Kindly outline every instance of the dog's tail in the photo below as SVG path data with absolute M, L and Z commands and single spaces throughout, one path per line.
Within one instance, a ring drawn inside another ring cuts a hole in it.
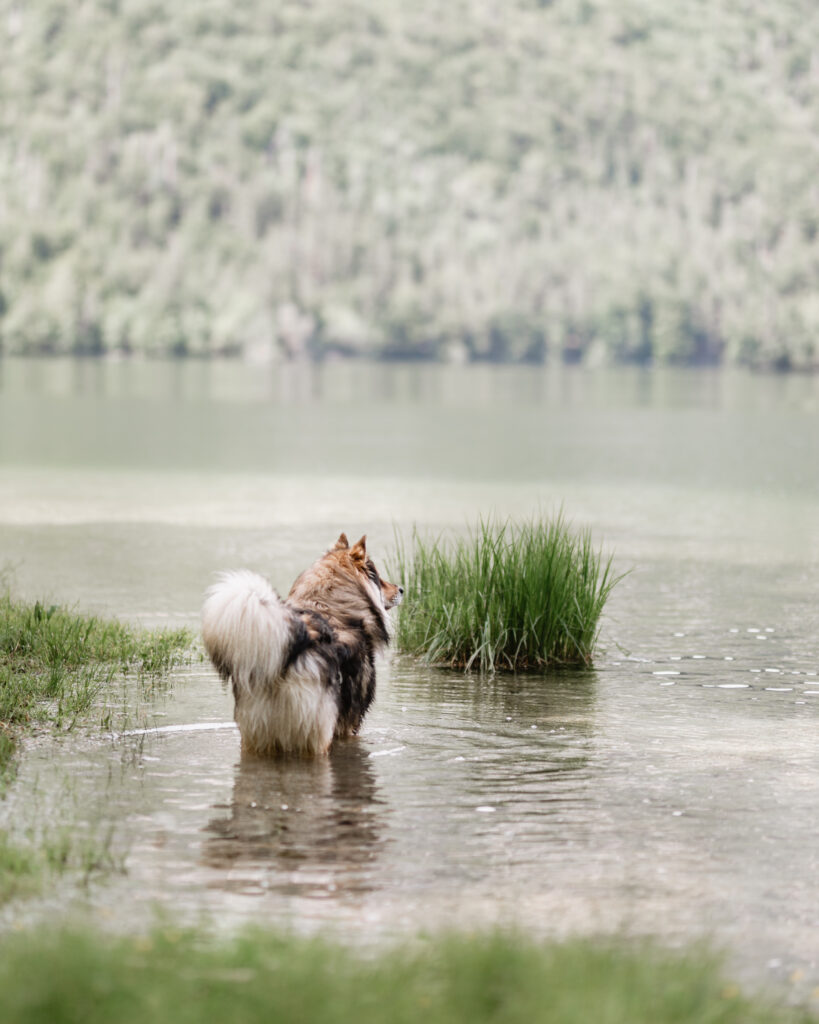
M 208 590 L 202 612 L 202 634 L 205 648 L 213 663 L 224 679 L 231 679 L 236 687 L 246 688 L 261 680 L 272 681 L 281 674 L 291 657 L 294 638 L 295 617 L 264 578 L 248 570 L 237 570 L 220 574 L 218 581 Z

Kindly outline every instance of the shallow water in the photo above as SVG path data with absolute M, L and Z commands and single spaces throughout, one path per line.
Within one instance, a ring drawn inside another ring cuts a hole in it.
M 175 920 L 282 924 L 365 942 L 439 926 L 519 925 L 545 936 L 623 931 L 682 943 L 705 935 L 728 950 L 734 971 L 756 984 L 768 978 L 804 994 L 819 985 L 819 748 L 819 601 L 819 381 L 808 378 L 755 378 L 730 374 L 327 366 L 323 369 L 161 364 L 36 363 L 0 362 L 0 560 L 12 565 L 18 591 L 155 624 L 195 624 L 202 592 L 216 569 L 249 564 L 282 588 L 340 532 L 368 532 L 371 550 L 382 565 L 396 529 L 462 527 L 479 513 L 524 514 L 559 509 L 591 530 L 626 576 L 609 602 L 594 672 L 481 680 L 429 669 L 394 654 L 380 665 L 377 702 L 361 736 L 319 764 L 241 762 L 229 697 L 204 663 L 179 672 L 170 693 L 126 694 L 114 737 L 97 730 L 32 743 L 0 816 L 0 825 L 22 834 L 57 822 L 107 839 L 126 870 L 3 912 L 6 924 L 71 907 L 123 928 L 144 923 L 160 907 Z

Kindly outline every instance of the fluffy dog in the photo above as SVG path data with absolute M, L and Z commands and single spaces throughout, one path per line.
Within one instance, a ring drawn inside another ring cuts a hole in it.
M 356 735 L 375 694 L 375 654 L 389 643 L 387 611 L 400 603 L 404 589 L 382 579 L 366 551 L 366 536 L 351 547 L 343 532 L 333 548 L 297 578 L 284 602 L 264 578 L 246 569 L 224 573 L 207 593 L 202 613 L 202 635 L 207 652 L 223 679 L 231 681 L 235 700 L 235 717 L 246 753 L 268 756 L 291 753 L 312 756 L 326 754 L 335 738 Z

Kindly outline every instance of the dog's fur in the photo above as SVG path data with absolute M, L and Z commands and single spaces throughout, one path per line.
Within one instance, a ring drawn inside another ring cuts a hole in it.
M 356 735 L 375 694 L 375 654 L 389 642 L 387 611 L 401 601 L 403 589 L 382 579 L 367 554 L 365 536 L 351 548 L 343 532 L 333 548 L 297 578 L 284 602 L 263 577 L 247 570 L 223 573 L 207 594 L 202 613 L 202 635 L 207 652 L 223 679 L 231 681 L 235 700 L 235 715 L 245 753 L 261 755 L 296 754 L 315 756 L 328 752 L 334 738 Z

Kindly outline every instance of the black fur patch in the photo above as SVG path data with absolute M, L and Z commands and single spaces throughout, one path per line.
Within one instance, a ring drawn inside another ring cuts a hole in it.
M 341 665 L 341 687 L 339 697 L 339 724 L 336 731 L 344 733 L 357 733 L 375 695 L 375 655 L 373 643 L 362 627 L 358 632 L 360 639 L 355 645 L 344 645 L 344 659 Z
M 298 608 L 293 608 L 293 621 L 289 647 L 282 671 L 286 672 L 298 659 L 306 651 L 314 648 L 319 645 L 331 643 L 333 639 L 333 631 L 328 621 L 319 613 L 310 609 Z
M 318 611 L 301 607 L 292 607 L 299 629 L 294 631 L 294 638 L 285 668 L 289 668 L 308 650 L 325 664 L 325 677 L 329 686 L 337 691 L 339 715 L 336 733 L 342 735 L 357 733 L 375 695 L 375 644 L 362 618 L 350 615 L 338 616 L 334 622 Z M 386 643 L 387 635 L 381 617 L 368 597 L 374 613 L 371 622 L 379 642 Z

